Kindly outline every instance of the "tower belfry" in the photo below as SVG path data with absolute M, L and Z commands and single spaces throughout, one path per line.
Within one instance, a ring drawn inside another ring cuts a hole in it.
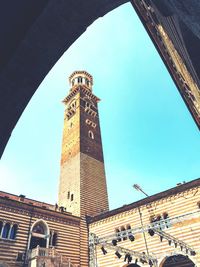
M 59 189 L 59 206 L 64 206 L 70 212 L 75 215 L 80 216 L 88 215 L 93 216 L 108 210 L 108 201 L 106 181 L 101 136 L 98 111 L 98 104 L 99 100 L 92 92 L 93 79 L 91 75 L 85 71 L 76 71 L 69 77 L 70 89 L 68 96 L 63 101 L 65 105 L 64 124 L 61 161 L 61 167 Z

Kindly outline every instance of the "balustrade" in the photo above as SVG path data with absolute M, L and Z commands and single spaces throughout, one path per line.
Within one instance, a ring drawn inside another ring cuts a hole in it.
M 30 261 L 37 258 L 39 259 L 40 257 L 45 258 L 56 258 L 57 262 L 58 262 L 63 265 L 60 266 L 66 267 L 64 266 L 71 267 L 80 267 L 79 265 L 71 263 L 71 259 L 58 253 L 54 247 L 52 248 L 44 248 L 37 246 L 37 247 L 33 249 L 28 252 L 28 261 Z

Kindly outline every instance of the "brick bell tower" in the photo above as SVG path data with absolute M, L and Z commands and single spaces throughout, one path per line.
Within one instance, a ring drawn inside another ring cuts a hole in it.
M 69 95 L 62 101 L 65 105 L 64 124 L 61 161 L 61 167 L 59 189 L 59 206 L 63 206 L 74 215 L 81 216 L 90 215 L 88 216 L 93 216 L 108 210 L 108 199 L 104 163 L 101 136 L 99 120 L 98 108 L 97 104 L 99 100 L 92 92 L 93 79 L 91 75 L 85 71 L 75 71 L 69 78 L 70 88 Z

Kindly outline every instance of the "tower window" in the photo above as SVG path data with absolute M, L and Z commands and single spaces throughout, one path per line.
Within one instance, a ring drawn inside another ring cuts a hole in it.
M 86 119 L 86 124 L 90 125 L 92 122 L 88 119 Z
M 78 83 L 82 83 L 82 77 L 78 77 Z
M 85 106 L 86 108 L 90 108 L 91 106 L 91 104 L 87 102 L 85 102 Z
M 86 77 L 85 82 L 88 87 L 89 85 L 89 81 Z
M 70 108 L 74 110 L 76 109 L 76 100 L 72 100 L 69 107 Z
M 74 194 L 71 194 L 71 201 L 75 200 L 74 199 Z
M 70 199 L 70 191 L 68 191 L 68 193 L 67 198 Z
M 88 136 L 92 139 L 94 139 L 94 134 L 91 130 L 88 132 Z

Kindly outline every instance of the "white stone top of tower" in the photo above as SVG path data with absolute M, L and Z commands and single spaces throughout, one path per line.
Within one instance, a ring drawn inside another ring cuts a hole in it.
M 70 75 L 69 80 L 71 90 L 72 89 L 77 86 L 79 85 L 83 85 L 88 89 L 92 91 L 93 79 L 92 74 L 91 76 L 88 72 L 84 71 L 75 71 Z

